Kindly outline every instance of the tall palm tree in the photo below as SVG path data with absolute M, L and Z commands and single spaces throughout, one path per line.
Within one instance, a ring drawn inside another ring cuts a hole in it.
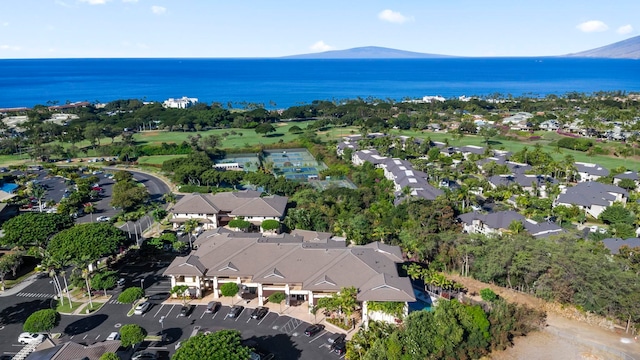
M 184 223 L 184 227 L 185 231 L 188 235 L 190 244 L 190 248 L 193 248 L 192 239 L 193 232 L 199 225 L 198 221 L 195 219 L 189 219 Z

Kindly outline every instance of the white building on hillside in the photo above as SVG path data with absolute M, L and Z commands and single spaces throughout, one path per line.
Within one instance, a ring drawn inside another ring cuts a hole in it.
M 172 108 L 185 109 L 190 107 L 194 105 L 198 102 L 198 98 L 193 98 L 183 97 L 179 99 L 170 98 L 162 103 L 165 108 Z

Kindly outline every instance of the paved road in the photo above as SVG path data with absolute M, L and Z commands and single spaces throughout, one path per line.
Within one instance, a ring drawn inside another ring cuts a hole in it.
M 167 339 L 163 342 L 142 345 L 160 353 L 162 359 L 168 359 L 175 351 L 175 345 L 180 341 L 185 341 L 196 329 L 215 331 L 223 329 L 236 329 L 241 331 L 244 339 L 253 339 L 263 348 L 275 354 L 277 359 L 341 359 L 338 355 L 331 353 L 326 339 L 333 334 L 325 330 L 313 337 L 306 337 L 303 333 L 309 323 L 286 316 L 270 313 L 260 321 L 250 319 L 251 309 L 245 309 L 238 318 L 229 318 L 227 314 L 229 310 L 229 306 L 223 306 L 216 314 L 205 314 L 205 305 L 199 306 L 187 317 L 179 316 L 181 305 L 165 305 L 161 303 L 168 295 L 169 281 L 161 275 L 166 267 L 154 267 L 148 264 L 139 266 L 126 266 L 120 270 L 127 280 L 126 286 L 137 285 L 142 278 L 146 294 L 151 295 L 153 306 L 144 315 L 127 317 L 126 314 L 132 305 L 117 302 L 117 295 L 121 289 L 111 291 L 114 296 L 95 314 L 82 316 L 63 315 L 60 324 L 51 332 L 62 333 L 62 340 L 72 340 L 79 343 L 90 344 L 104 340 L 111 332 L 116 331 L 123 325 L 134 323 L 139 324 L 151 334 L 162 333 Z M 30 313 L 36 310 L 49 307 L 54 289 L 48 278 L 40 278 L 14 295 L 1 298 L 0 317 L 0 355 L 17 353 L 21 348 L 17 341 L 23 322 Z

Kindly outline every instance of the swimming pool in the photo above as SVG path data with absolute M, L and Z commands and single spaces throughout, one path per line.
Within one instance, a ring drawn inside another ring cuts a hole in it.
M 432 301 L 429 295 L 423 291 L 419 289 L 413 288 L 414 294 L 417 301 L 408 303 L 409 312 L 418 311 L 432 311 Z
M 17 189 L 20 186 L 14 183 L 4 183 L 0 186 L 0 190 L 4 191 L 8 193 L 11 193 Z

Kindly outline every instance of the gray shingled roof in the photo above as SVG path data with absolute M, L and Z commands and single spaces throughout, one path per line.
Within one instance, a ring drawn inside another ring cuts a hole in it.
M 501 211 L 497 212 L 488 214 L 483 214 L 476 212 L 471 212 L 463 214 L 457 217 L 459 220 L 467 224 L 472 224 L 474 220 L 480 220 L 489 227 L 493 229 L 508 229 L 512 221 L 515 220 L 522 222 L 526 219 L 524 216 L 514 211 Z
M 602 240 L 605 247 L 610 250 L 611 254 L 618 254 L 621 247 L 626 246 L 630 248 L 635 248 L 640 247 L 640 238 L 635 237 L 635 238 L 622 239 L 620 238 L 607 238 Z
M 630 179 L 635 181 L 639 180 L 638 173 L 633 171 L 626 171 L 626 172 L 615 175 L 614 178 L 619 179 Z
M 556 203 L 572 204 L 582 206 L 589 206 L 593 205 L 608 206 L 615 200 L 615 196 L 610 194 L 612 193 L 623 194 L 624 196 L 628 196 L 628 192 L 624 189 L 614 185 L 604 184 L 597 182 L 583 182 L 567 189 L 565 193 L 558 196 Z
M 116 353 L 120 347 L 122 341 L 118 340 L 110 340 L 108 341 L 103 341 L 87 346 L 70 341 L 61 344 L 51 348 L 46 348 L 32 353 L 25 359 L 30 360 L 99 360 L 100 356 L 107 352 Z M 40 345 L 37 349 L 41 349 Z
M 210 194 L 193 193 L 186 195 L 181 199 L 171 208 L 171 212 L 175 214 L 215 214 L 219 213 L 220 209 L 215 206 L 211 199 Z
M 605 168 L 600 165 L 593 163 L 589 163 L 575 162 L 575 167 L 578 172 L 583 172 L 591 175 L 600 176 L 606 176 L 610 174 L 609 170 Z

